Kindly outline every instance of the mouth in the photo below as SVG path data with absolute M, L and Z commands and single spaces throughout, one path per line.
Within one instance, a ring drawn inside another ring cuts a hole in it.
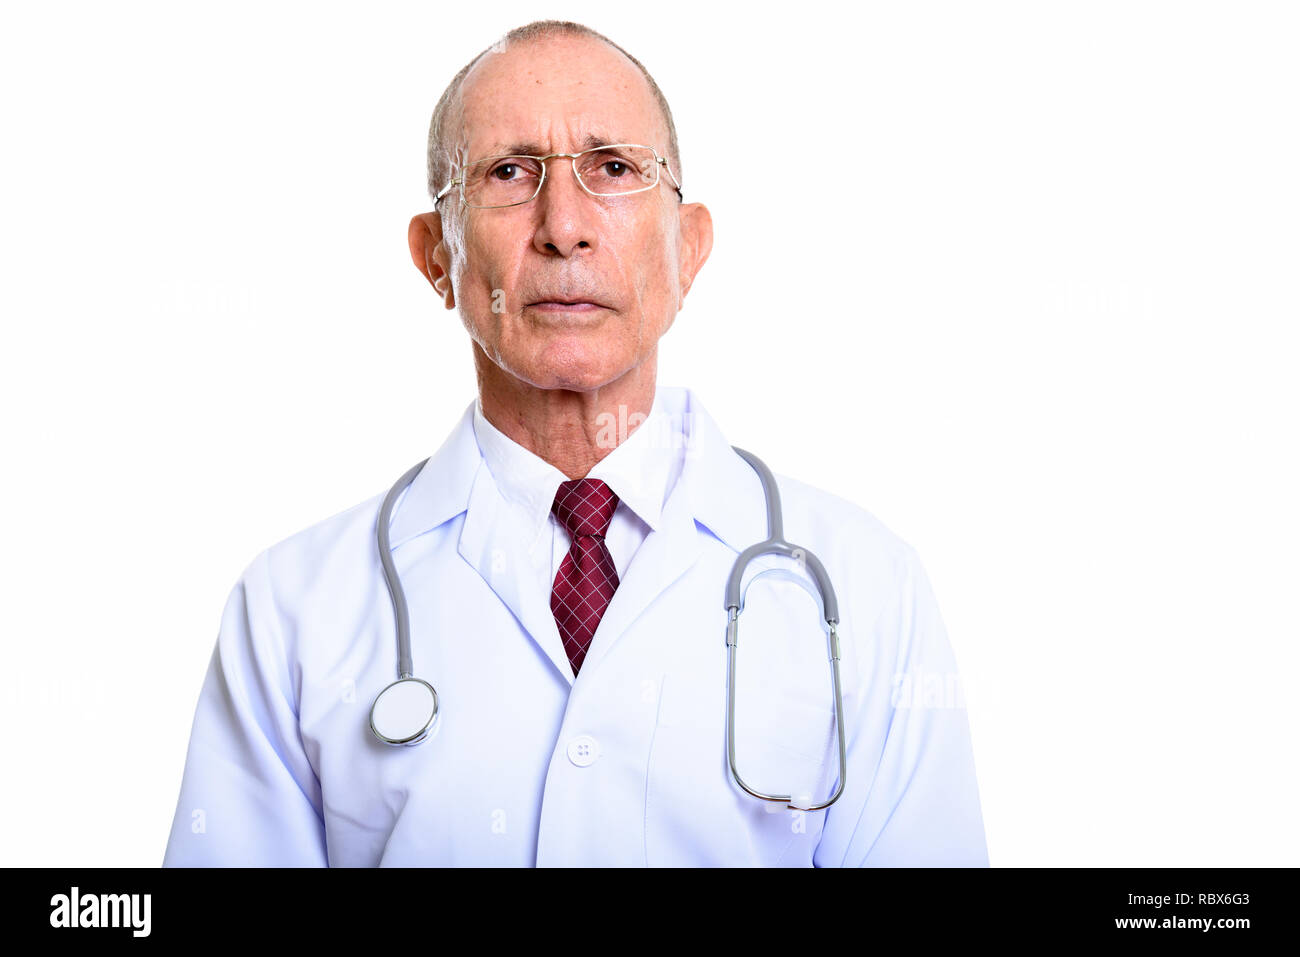
M 607 308 L 603 304 L 589 300 L 576 300 L 550 299 L 531 303 L 526 307 L 546 312 L 589 312 Z

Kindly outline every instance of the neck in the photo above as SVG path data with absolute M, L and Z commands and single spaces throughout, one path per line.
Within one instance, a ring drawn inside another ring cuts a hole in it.
M 595 389 L 538 388 L 501 369 L 474 344 L 475 362 L 480 401 L 485 418 L 507 437 L 557 468 L 571 480 L 585 477 L 593 467 L 631 434 L 648 417 L 654 401 L 658 354 L 652 355 L 619 378 Z

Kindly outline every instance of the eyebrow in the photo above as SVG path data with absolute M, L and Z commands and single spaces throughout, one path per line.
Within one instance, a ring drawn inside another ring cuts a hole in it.
M 546 155 L 549 151 L 538 143 L 527 141 L 517 141 L 511 144 L 494 147 L 487 155 L 492 156 L 508 155 L 512 156 L 527 155 L 537 156 Z M 582 150 L 595 148 L 616 143 L 631 142 L 627 140 L 612 138 L 594 133 L 588 133 L 582 141 Z

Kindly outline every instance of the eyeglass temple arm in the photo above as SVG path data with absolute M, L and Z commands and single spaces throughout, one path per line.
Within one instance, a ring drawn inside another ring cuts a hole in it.
M 668 164 L 666 157 L 661 157 L 656 154 L 659 164 L 663 166 L 672 180 L 675 189 L 679 196 L 679 200 L 684 200 L 684 196 L 678 180 Z
M 437 194 L 434 199 L 434 205 L 441 201 L 452 188 L 459 183 L 459 177 L 453 176 L 449 181 Z

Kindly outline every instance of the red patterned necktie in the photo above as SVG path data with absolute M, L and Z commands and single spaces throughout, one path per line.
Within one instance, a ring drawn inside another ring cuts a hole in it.
M 597 626 L 619 583 L 617 572 L 604 538 L 619 500 L 607 484 L 598 479 L 585 478 L 560 483 L 551 511 L 570 533 L 571 545 L 554 580 L 550 605 L 575 676 L 579 671 Z

